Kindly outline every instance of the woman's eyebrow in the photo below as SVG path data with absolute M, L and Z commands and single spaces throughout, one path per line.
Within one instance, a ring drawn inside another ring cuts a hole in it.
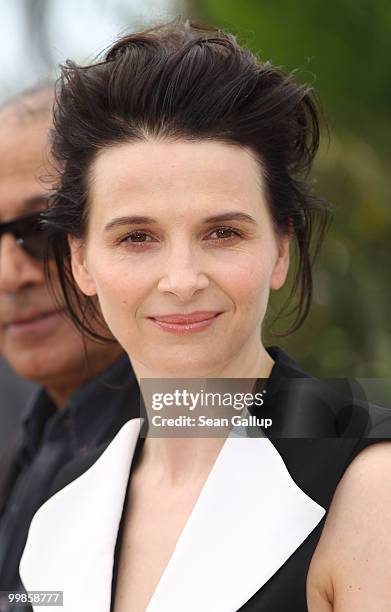
M 125 225 L 136 224 L 150 224 L 157 223 L 157 221 L 151 217 L 136 215 L 127 216 L 115 218 L 108 222 L 105 226 L 104 231 L 107 231 L 115 227 L 120 227 Z
M 209 216 L 202 221 L 205 223 L 217 223 L 227 221 L 242 221 L 253 224 L 257 224 L 255 218 L 248 214 L 238 211 L 231 211 L 233 212 L 228 212 L 217 215 Z

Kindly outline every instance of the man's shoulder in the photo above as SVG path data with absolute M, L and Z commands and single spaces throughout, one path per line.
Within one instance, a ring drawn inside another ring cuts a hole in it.
M 47 498 L 48 499 L 65 487 L 89 469 L 99 458 L 106 449 L 110 442 L 105 442 L 105 443 L 96 448 L 93 449 L 84 455 L 76 457 L 66 464 L 58 473 L 53 482 Z
M 16 479 L 19 472 L 20 460 L 23 443 L 23 434 L 21 428 L 18 428 L 5 446 L 0 452 L 0 516 L 7 501 L 8 495 Z

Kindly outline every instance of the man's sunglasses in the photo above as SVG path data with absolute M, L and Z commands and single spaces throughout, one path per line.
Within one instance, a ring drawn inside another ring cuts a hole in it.
M 41 215 L 43 211 L 37 211 L 0 224 L 0 239 L 5 234 L 12 234 L 16 242 L 28 255 L 37 260 L 42 261 L 47 254 L 47 245 L 46 232 L 41 225 L 42 219 Z

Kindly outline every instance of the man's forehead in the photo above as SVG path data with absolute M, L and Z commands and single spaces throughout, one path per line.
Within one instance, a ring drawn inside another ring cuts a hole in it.
M 42 191 L 41 194 L 37 188 L 36 193 L 32 192 L 29 196 L 26 193 L 24 197 L 21 193 L 21 197 L 6 201 L 2 200 L 0 194 L 0 223 L 7 222 L 26 214 L 40 210 L 46 209 L 48 205 L 48 194 Z
M 3 150 L 5 146 L 9 146 L 14 142 L 19 144 L 23 142 L 25 146 L 31 148 L 38 145 L 42 148 L 48 141 L 49 130 L 52 124 L 50 116 L 44 117 L 40 116 L 35 118 L 32 117 L 27 121 L 22 122 L 14 116 L 9 116 L 8 112 L 4 110 L 0 112 L 0 146 Z
M 49 119 L 42 118 L 30 119 L 29 123 L 23 125 L 17 121 L 2 122 L 1 118 L 5 114 L 5 110 L 0 113 L 0 221 L 8 220 L 46 206 L 47 190 L 49 186 L 42 183 L 42 178 L 50 173 L 48 135 L 50 125 Z
M 48 201 L 48 189 L 50 185 L 43 183 L 42 178 L 47 176 L 51 173 L 50 158 L 50 149 L 48 141 L 48 134 L 52 124 L 52 115 L 51 110 L 53 99 L 53 87 L 44 87 L 34 92 L 26 92 L 11 100 L 0 108 L 0 222 L 4 222 L 29 213 L 46 208 Z

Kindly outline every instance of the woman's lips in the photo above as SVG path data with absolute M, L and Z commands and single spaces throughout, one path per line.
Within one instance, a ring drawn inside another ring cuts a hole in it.
M 198 312 L 187 315 L 176 314 L 152 317 L 148 318 L 161 329 L 168 332 L 178 334 L 188 334 L 201 331 L 209 327 L 222 312 L 211 311 L 206 312 Z

